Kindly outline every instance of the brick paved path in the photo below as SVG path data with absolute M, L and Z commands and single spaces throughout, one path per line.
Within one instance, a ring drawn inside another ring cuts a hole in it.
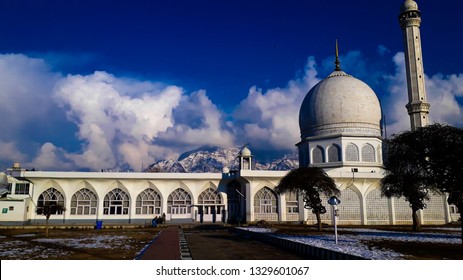
M 163 229 L 156 239 L 143 251 L 138 259 L 143 260 L 180 260 L 181 258 L 180 248 L 179 241 L 179 226 L 168 226 L 167 228 Z

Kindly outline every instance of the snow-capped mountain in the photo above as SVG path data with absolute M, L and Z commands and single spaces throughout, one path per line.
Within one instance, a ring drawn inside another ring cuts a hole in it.
M 231 170 L 236 170 L 239 166 L 238 158 L 241 148 L 239 147 L 220 148 L 220 147 L 204 146 L 194 150 L 184 153 L 176 160 L 160 160 L 150 165 L 144 172 L 166 172 L 179 173 L 183 172 L 194 173 L 204 173 L 209 172 L 218 173 L 222 172 L 225 167 Z M 260 162 L 258 157 L 253 157 L 253 170 L 290 170 L 298 167 L 298 161 L 296 152 L 288 154 L 281 158 L 276 159 L 269 162 Z

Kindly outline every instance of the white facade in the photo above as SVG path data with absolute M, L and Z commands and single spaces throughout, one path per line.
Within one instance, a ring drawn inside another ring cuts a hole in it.
M 149 224 L 154 217 L 165 213 L 167 223 L 234 222 L 252 222 L 258 220 L 277 222 L 294 222 L 305 221 L 315 224 L 315 215 L 303 207 L 302 199 L 292 194 L 277 195 L 274 190 L 279 181 L 288 172 L 282 171 L 243 170 L 227 173 L 117 173 L 95 172 L 48 172 L 13 170 L 9 179 L 11 191 L 7 198 L 0 200 L 0 209 L 13 209 L 0 214 L 0 225 L 21 224 L 43 224 L 46 218 L 37 210 L 47 201 L 55 201 L 65 206 L 66 211 L 51 216 L 50 223 L 71 225 L 78 224 L 93 224 L 97 221 L 102 221 L 106 224 Z M 355 172 L 349 166 L 338 168 L 326 168 L 328 175 L 334 179 L 341 192 L 339 197 L 342 202 L 338 207 L 340 215 L 338 220 L 340 224 L 372 225 L 377 224 L 411 224 L 411 210 L 407 203 L 400 199 L 388 199 L 380 196 L 379 183 L 383 175 L 380 168 L 365 167 L 357 166 Z M 428 204 L 428 208 L 420 212 L 422 224 L 442 224 L 454 221 L 458 216 L 453 216 L 444 195 L 434 194 Z M 323 200 L 328 211 L 322 218 L 324 223 L 331 223 L 331 210 L 325 197 Z M 15 194 L 16 185 L 29 184 L 28 194 Z

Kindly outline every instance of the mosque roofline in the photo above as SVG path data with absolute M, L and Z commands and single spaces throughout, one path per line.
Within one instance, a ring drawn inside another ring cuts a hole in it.
M 209 179 L 218 180 L 222 179 L 222 173 L 162 173 L 140 172 L 84 172 L 62 171 L 23 171 L 21 176 L 30 179 L 59 179 L 63 178 L 72 179 L 77 179 L 81 178 L 90 179 L 147 179 L 151 180 L 160 179 L 199 179 Z

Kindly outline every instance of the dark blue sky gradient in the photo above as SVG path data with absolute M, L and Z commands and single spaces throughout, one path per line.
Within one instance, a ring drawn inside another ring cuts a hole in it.
M 116 1 L 112 0 L 32 1 L 2 0 L 0 6 L 0 53 L 24 53 L 47 58 L 56 69 L 64 74 L 73 73 L 87 74 L 99 69 L 115 74 L 177 84 L 189 91 L 206 89 L 211 99 L 225 109 L 243 99 L 252 85 L 264 88 L 282 86 L 303 68 L 308 56 L 314 56 L 317 61 L 333 55 L 335 38 L 339 40 L 341 55 L 351 50 L 360 50 L 369 64 L 381 63 L 385 67 L 392 67 L 378 61 L 377 48 L 383 44 L 392 54 L 402 50 L 401 32 L 397 19 L 402 0 L 388 1 L 162 1 Z M 442 7 L 440 1 L 417 1 L 423 13 L 422 35 L 426 73 L 459 73 L 461 68 L 460 48 L 463 39 L 460 31 L 450 36 L 450 30 L 457 30 L 462 3 L 454 0 Z M 356 69 L 345 69 L 354 75 Z

